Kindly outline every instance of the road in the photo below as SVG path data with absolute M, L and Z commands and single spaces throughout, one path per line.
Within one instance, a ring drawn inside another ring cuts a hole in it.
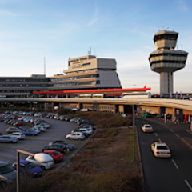
M 141 128 L 142 124 L 148 123 L 148 120 L 138 119 L 136 121 L 136 125 L 138 129 L 139 144 L 140 146 L 142 163 L 143 169 L 145 188 L 145 192 L 167 192 L 171 191 L 178 192 L 192 192 L 192 145 L 184 138 L 192 137 L 186 130 L 178 127 L 177 129 L 173 126 L 169 126 L 154 120 L 150 121 L 150 123 L 154 129 L 154 133 L 150 134 L 142 133 Z M 172 153 L 172 158 L 168 159 L 161 159 L 153 157 L 153 155 L 150 149 L 150 144 L 153 142 L 159 140 L 166 142 L 170 148 Z
M 56 140 L 62 140 L 65 138 L 65 134 L 68 133 L 77 126 L 77 125 L 73 123 L 67 122 L 51 119 L 46 119 L 47 122 L 51 124 L 52 127 L 45 132 L 46 133 L 41 133 L 40 135 L 36 136 L 27 136 L 25 140 L 20 141 L 17 143 L 0 143 L 0 160 L 4 161 L 8 161 L 13 162 L 16 160 L 16 150 L 19 149 L 26 150 L 32 152 L 37 152 L 41 151 L 42 148 L 50 142 Z M 4 123 L 0 123 L 0 128 L 1 130 L 5 129 L 6 125 Z

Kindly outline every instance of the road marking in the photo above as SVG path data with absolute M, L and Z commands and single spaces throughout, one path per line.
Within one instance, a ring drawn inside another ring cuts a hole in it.
M 158 137 L 158 134 L 156 133 L 153 134 L 157 137 Z
M 179 169 L 179 167 L 177 163 L 176 163 L 174 159 L 171 159 L 172 162 L 176 169 Z
M 181 137 L 177 134 L 174 135 L 179 138 Z
M 184 179 L 185 183 L 191 192 L 192 190 L 192 188 L 189 182 L 185 179 L 185 181 Z
M 185 144 L 191 149 L 192 149 L 192 145 L 183 138 L 181 138 L 181 141 Z

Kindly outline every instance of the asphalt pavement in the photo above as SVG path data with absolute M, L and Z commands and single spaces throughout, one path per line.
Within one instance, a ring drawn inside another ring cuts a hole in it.
M 189 130 L 187 125 L 177 125 L 168 121 L 166 124 L 161 120 L 157 119 L 136 119 L 136 125 L 138 129 L 139 144 L 140 146 L 143 171 L 145 187 L 146 192 L 181 192 L 192 192 L 192 152 L 192 144 L 191 139 L 192 135 Z M 173 156 L 169 159 L 165 159 L 155 158 L 152 153 L 150 149 L 151 143 L 158 140 L 165 141 L 170 148 Z M 143 133 L 141 130 L 141 126 L 146 123 L 150 123 L 154 129 L 154 133 L 150 134 Z
M 24 150 L 34 153 L 35 152 L 40 152 L 44 146 L 48 144 L 50 142 L 56 140 L 63 140 L 65 139 L 65 135 L 75 128 L 77 127 L 77 125 L 73 123 L 51 119 L 47 119 L 47 118 L 44 120 L 51 124 L 51 128 L 49 129 L 44 133 L 42 133 L 36 136 L 27 136 L 26 139 L 22 140 L 17 143 L 0 143 L 0 160 L 3 161 L 7 161 L 14 162 L 16 159 L 16 153 L 17 149 L 21 149 Z M 0 125 L 0 129 L 3 133 L 7 126 L 6 124 L 1 122 Z

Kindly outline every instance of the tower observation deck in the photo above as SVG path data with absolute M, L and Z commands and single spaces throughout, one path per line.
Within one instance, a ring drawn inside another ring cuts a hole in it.
M 168 30 L 159 30 L 154 36 L 154 43 L 156 47 L 156 50 L 151 53 L 149 58 L 150 66 L 151 70 L 156 72 L 160 74 L 160 93 L 161 97 L 170 97 L 173 93 L 174 92 L 173 87 L 173 73 L 178 70 L 180 70 L 185 67 L 188 53 L 186 51 L 180 50 L 175 50 L 176 44 L 177 44 L 178 34 L 177 32 Z

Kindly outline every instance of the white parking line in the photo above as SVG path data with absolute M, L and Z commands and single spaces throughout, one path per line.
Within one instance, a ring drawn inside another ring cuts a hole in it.
M 192 188 L 189 182 L 185 179 L 185 181 L 184 179 L 185 183 L 191 192 L 192 192 Z
M 155 136 L 158 137 L 158 133 L 154 133 Z
M 179 167 L 177 163 L 176 163 L 174 159 L 171 159 L 172 162 L 176 169 L 179 169 Z

